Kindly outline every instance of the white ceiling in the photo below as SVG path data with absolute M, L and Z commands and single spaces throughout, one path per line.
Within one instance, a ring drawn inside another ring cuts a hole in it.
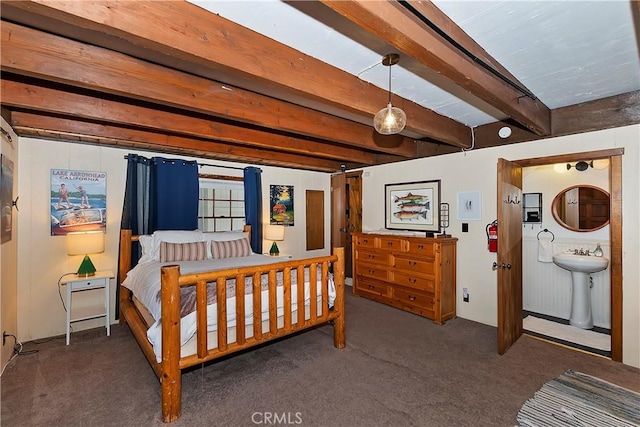
M 528 0 L 476 1 L 434 0 L 436 5 L 545 104 L 548 108 L 553 109 L 633 91 L 640 90 L 640 61 L 637 30 L 634 25 L 631 2 L 620 0 L 596 1 L 536 1 Z M 323 10 L 324 6 L 315 2 L 297 1 L 287 3 L 275 0 L 245 1 L 191 0 L 192 3 L 345 71 L 386 90 L 389 69 L 380 64 L 382 55 L 396 51 L 382 43 L 358 38 L 358 30 Z M 410 70 L 414 65 L 410 58 L 401 58 L 400 63 L 392 68 L 392 92 L 471 127 L 506 118 L 503 114 L 450 85 L 443 85 L 438 76 L 420 70 L 420 76 Z

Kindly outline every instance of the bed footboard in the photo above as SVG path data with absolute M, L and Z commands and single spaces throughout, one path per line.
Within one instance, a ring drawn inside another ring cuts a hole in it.
M 334 347 L 343 348 L 345 343 L 344 290 L 344 248 L 334 248 L 334 255 L 330 256 L 212 272 L 181 275 L 179 266 L 167 266 L 162 268 L 161 276 L 162 332 L 162 358 L 161 367 L 162 399 L 162 415 L 164 423 L 176 421 L 181 415 L 181 370 L 232 353 L 306 329 L 327 323 L 334 323 Z M 197 348 L 196 354 L 180 357 L 180 287 L 195 285 L 196 290 Z M 217 345 L 211 348 L 207 330 L 207 283 L 216 283 L 217 301 Z M 226 283 L 228 279 L 235 279 L 236 340 L 228 343 Z M 309 280 L 309 316 L 305 317 L 305 292 L 296 291 L 297 311 L 294 323 L 292 309 L 292 286 L 291 273 L 297 276 L 297 284 L 304 283 L 305 269 L 309 278 L 320 277 L 319 288 L 314 280 Z M 253 295 L 253 336 L 245 338 L 245 280 L 252 277 Z M 268 276 L 268 332 L 262 332 L 262 320 L 261 285 L 260 277 Z M 283 282 L 284 318 L 278 326 L 276 287 L 276 274 L 282 272 Z M 329 307 L 330 266 L 333 266 L 333 281 L 335 288 L 335 298 L 333 306 Z M 321 304 L 314 304 L 319 298 Z M 319 305 L 322 311 L 316 310 Z

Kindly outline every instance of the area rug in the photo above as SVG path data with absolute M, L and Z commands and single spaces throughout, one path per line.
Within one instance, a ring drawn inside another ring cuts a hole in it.
M 594 377 L 571 370 L 570 369 L 557 378 L 548 382 L 523 405 L 517 416 L 518 426 L 533 427 L 561 427 L 574 426 L 615 427 L 640 426 L 640 394 Z
M 527 316 L 523 321 L 523 328 L 525 332 L 529 331 L 544 336 L 556 338 L 560 340 L 581 345 L 586 347 L 606 351 L 611 351 L 611 339 L 610 335 L 588 330 L 581 329 L 570 325 L 563 324 L 532 316 Z

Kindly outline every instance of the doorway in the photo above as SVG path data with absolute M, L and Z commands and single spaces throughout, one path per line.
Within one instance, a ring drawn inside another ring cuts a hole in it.
M 580 161 L 586 159 L 609 159 L 610 163 L 609 182 L 610 204 L 610 258 L 611 343 L 611 360 L 622 362 L 622 207 L 622 161 L 623 149 L 613 149 L 590 152 L 577 153 L 540 158 L 524 159 L 511 162 L 520 168 Z M 498 274 L 498 331 L 499 353 L 504 353 L 519 337 L 522 333 L 522 303 L 515 303 L 513 298 L 500 298 L 501 292 L 506 289 L 510 294 L 522 295 L 522 287 L 513 282 L 513 275 L 505 274 Z M 509 237 L 508 233 L 504 233 L 507 240 L 501 248 L 509 248 L 517 244 L 520 252 L 522 243 L 520 239 Z M 498 265 L 507 265 L 510 258 L 505 249 L 501 251 L 499 243 L 498 256 Z M 498 211 L 500 216 L 501 207 L 501 195 L 498 191 Z M 513 266 L 513 271 L 521 271 L 522 267 L 521 263 Z M 499 169 L 498 173 L 499 179 L 501 174 Z
M 362 232 L 362 171 L 354 171 L 350 172 L 337 174 L 331 176 L 331 247 L 340 246 L 345 248 L 345 275 L 348 279 L 352 277 L 352 233 Z

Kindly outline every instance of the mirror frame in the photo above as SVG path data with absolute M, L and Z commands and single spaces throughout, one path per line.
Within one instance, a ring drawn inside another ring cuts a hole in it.
M 610 224 L 611 208 L 611 197 L 610 193 L 603 189 L 599 187 L 593 185 L 583 184 L 576 184 L 578 185 L 573 185 L 562 190 L 555 196 L 552 202 L 551 207 L 552 216 L 560 226 L 571 231 L 578 232 L 592 232 L 600 229 Z M 597 190 L 607 195 L 609 199 L 609 219 L 600 226 L 588 229 L 583 229 L 577 228 L 570 226 L 560 218 L 558 211 L 558 206 L 560 198 L 568 191 L 576 188 L 589 188 Z

